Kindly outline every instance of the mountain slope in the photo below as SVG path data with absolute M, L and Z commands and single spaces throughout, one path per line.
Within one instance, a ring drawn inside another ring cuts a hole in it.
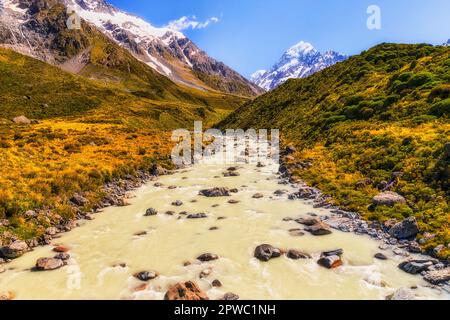
M 450 240 L 450 170 L 449 166 L 450 160 L 450 48 L 443 46 L 382 44 L 305 79 L 291 79 L 276 89 L 246 104 L 220 123 L 220 127 L 255 128 L 279 128 L 287 141 L 293 143 L 299 150 L 292 161 L 296 175 L 332 196 L 337 203 L 348 209 L 363 213 L 366 218 L 383 222 L 390 218 L 400 219 L 413 215 L 419 220 L 422 233 L 427 231 L 437 235 L 433 240 L 424 240 L 425 248 L 430 250 L 437 244 L 447 245 Z M 373 197 L 379 192 L 376 188 L 385 188 L 388 181 L 394 182 L 390 189 L 406 197 L 408 205 L 369 207 Z M 435 254 L 447 257 L 450 250 L 441 247 Z
M 311 44 L 302 41 L 286 51 L 278 62 L 269 71 L 261 70 L 254 73 L 251 78 L 251 81 L 261 87 L 269 91 L 275 88 L 289 79 L 294 78 L 305 78 L 321 70 L 344 60 L 348 58 L 348 57 L 333 51 L 328 51 L 322 54 L 314 48 Z
M 68 62 L 58 51 L 59 46 L 68 46 L 87 49 L 87 45 L 82 40 L 74 43 L 64 37 L 64 33 L 70 33 L 66 26 L 66 22 L 68 18 L 67 10 L 64 9 L 65 16 L 54 31 L 42 16 L 42 12 L 54 11 L 55 5 L 62 5 L 75 9 L 82 19 L 91 25 L 82 24 L 83 30 L 88 27 L 89 31 L 97 29 L 118 45 L 126 49 L 136 58 L 159 72 L 177 82 L 193 87 L 210 90 L 216 90 L 228 93 L 250 96 L 260 93 L 260 89 L 225 65 L 211 58 L 181 33 L 165 28 L 156 28 L 138 17 L 128 14 L 117 9 L 102 0 L 44 0 L 33 2 L 25 0 L 2 0 L 3 9 L 1 10 L 0 29 L 3 34 L 0 38 L 0 42 L 22 53 L 27 54 L 47 62 L 61 65 L 71 71 L 76 72 L 80 69 L 85 57 L 81 54 Z M 63 39 L 57 39 L 56 47 L 46 39 L 56 31 L 62 35 Z

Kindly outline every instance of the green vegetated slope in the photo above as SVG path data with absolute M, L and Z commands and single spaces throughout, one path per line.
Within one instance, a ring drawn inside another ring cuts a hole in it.
M 214 92 L 202 91 L 180 86 L 154 72 L 150 68 L 133 60 L 148 75 L 139 82 L 137 73 L 121 70 L 109 64 L 99 69 L 121 75 L 115 82 L 102 77 L 87 77 L 66 72 L 56 67 L 7 49 L 0 49 L 0 164 L 0 243 L 7 243 L 16 237 L 25 240 L 40 239 L 48 227 L 63 224 L 75 218 L 78 210 L 90 210 L 104 197 L 103 184 L 117 179 L 137 176 L 138 170 L 149 170 L 155 162 L 171 167 L 170 154 L 173 144 L 170 133 L 174 128 L 192 128 L 194 120 L 203 120 L 206 124 L 219 121 L 245 100 L 241 97 Z M 85 208 L 74 208 L 68 200 L 76 194 L 80 194 L 89 200 Z M 31 124 L 14 124 L 10 119 L 23 115 L 32 120 Z M 26 215 L 27 210 L 37 211 L 37 216 Z M 158 88 L 158 95 L 154 94 L 153 88 Z M 127 81 L 127 76 L 135 80 Z
M 103 122 L 139 122 L 153 124 L 160 128 L 170 128 L 182 125 L 187 126 L 196 119 L 202 119 L 206 122 L 216 120 L 239 105 L 244 100 L 240 97 L 211 92 L 204 92 L 188 88 L 180 87 L 169 80 L 164 78 L 159 88 L 160 92 L 160 97 L 152 96 L 150 85 L 155 85 L 161 76 L 155 74 L 153 80 L 149 75 L 148 84 L 143 83 L 139 91 L 131 91 L 129 86 L 122 82 L 110 82 L 102 80 L 94 80 L 81 76 L 62 71 L 58 68 L 7 49 L 0 49 L 0 99 L 1 103 L 0 118 L 10 119 L 17 116 L 24 115 L 31 119 L 42 119 L 58 117 L 82 117 L 82 121 Z
M 432 240 L 424 241 L 426 249 L 432 249 L 438 244 L 448 245 L 450 241 L 449 213 L 450 189 L 450 144 L 450 47 L 422 45 L 382 44 L 305 79 L 290 80 L 275 90 L 247 103 L 220 123 L 220 127 L 261 128 L 280 128 L 285 139 L 297 146 L 296 162 L 312 161 L 313 165 L 310 169 L 296 170 L 298 176 L 332 196 L 337 203 L 351 210 L 357 210 L 370 220 L 384 221 L 391 218 L 400 219 L 410 216 L 417 216 L 422 230 L 420 237 L 431 237 L 427 232 L 437 235 Z M 407 198 L 409 204 L 386 207 L 370 208 L 371 198 L 377 194 L 381 182 L 396 181 L 392 189 Z M 437 255 L 448 256 L 450 252 L 448 247 L 436 249 Z M 403 172 L 400 178 L 392 179 L 394 172 Z

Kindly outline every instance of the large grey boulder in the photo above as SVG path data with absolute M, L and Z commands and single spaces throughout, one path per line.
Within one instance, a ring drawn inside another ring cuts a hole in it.
M 389 234 L 397 239 L 407 239 L 415 237 L 419 232 L 419 228 L 416 219 L 413 217 L 409 217 L 401 222 L 396 224 L 389 230 Z
M 386 191 L 388 192 L 384 192 L 380 193 L 374 197 L 372 201 L 374 205 L 387 206 L 393 207 L 395 204 L 399 203 L 404 204 L 406 203 L 406 199 L 402 196 L 397 193 L 390 191 Z

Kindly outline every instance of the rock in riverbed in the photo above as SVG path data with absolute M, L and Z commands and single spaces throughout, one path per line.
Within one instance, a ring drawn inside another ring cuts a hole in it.
M 308 226 L 313 226 L 321 222 L 318 218 L 312 217 L 301 217 L 295 220 L 295 221 L 300 224 Z
M 6 258 L 10 259 L 14 259 L 19 257 L 23 255 L 29 249 L 27 244 L 23 241 L 16 241 L 14 242 L 1 248 L 0 251 L 1 255 L 2 255 Z
M 437 285 L 438 285 L 445 282 L 450 281 L 450 267 L 448 267 L 441 270 L 437 270 L 431 271 L 426 272 L 424 279 L 432 284 Z
M 208 296 L 192 281 L 182 283 L 178 283 L 174 285 L 169 288 L 165 295 L 164 300 L 190 300 L 194 301 L 205 300 L 209 300 Z
M 176 206 L 179 207 L 183 205 L 183 202 L 179 200 L 175 200 L 177 201 L 172 202 L 172 206 Z
M 389 230 L 389 234 L 397 239 L 407 239 L 415 237 L 418 233 L 419 232 L 419 228 L 416 219 L 413 217 L 411 217 L 406 219 L 401 222 L 396 224 Z
M 140 280 L 145 282 L 149 281 L 158 277 L 159 275 L 157 272 L 153 271 L 144 271 L 137 273 L 133 275 L 136 278 Z
M 239 296 L 236 294 L 229 292 L 230 293 L 226 293 L 221 299 L 221 300 L 232 301 L 239 300 Z
M 54 253 L 55 252 L 60 253 L 65 253 L 71 250 L 70 249 L 70 248 L 66 246 L 62 245 L 60 245 L 53 248 Z
M 260 193 L 258 193 L 254 195 L 253 196 L 252 198 L 256 199 L 260 199 L 264 197 L 264 195 Z
M 280 249 L 279 249 L 267 244 L 264 244 L 259 246 L 255 249 L 254 256 L 254 257 L 261 261 L 266 262 L 273 258 L 277 258 L 281 256 L 281 252 Z
M 187 216 L 187 219 L 201 219 L 209 217 L 204 213 L 198 213 L 196 214 L 191 214 Z
M 63 260 L 54 258 L 41 258 L 39 259 L 38 259 L 35 266 L 35 270 L 40 271 L 50 271 L 58 269 L 64 266 L 65 264 Z
M 387 256 L 381 253 L 376 253 L 374 257 L 379 260 L 388 260 Z
M 288 251 L 286 255 L 289 259 L 295 260 L 304 259 L 310 259 L 311 257 L 311 256 L 307 254 L 294 249 L 292 249 Z
M 320 222 L 312 226 L 305 228 L 305 230 L 309 232 L 313 235 L 318 236 L 322 236 L 331 234 L 332 232 L 329 226 L 326 224 L 322 222 Z
M 401 288 L 394 293 L 386 297 L 386 300 L 415 300 L 415 297 L 413 293 L 410 289 L 405 288 Z
M 426 270 L 433 265 L 433 262 L 428 260 L 411 260 L 413 261 L 408 261 L 402 262 L 399 266 L 400 269 L 408 273 L 413 274 L 418 274 Z
M 340 257 L 336 255 L 331 255 L 333 256 L 323 256 L 318 260 L 318 264 L 323 267 L 330 269 L 333 269 L 338 267 L 342 265 L 343 263 Z
M 199 194 L 207 197 L 219 197 L 230 196 L 230 192 L 228 188 L 224 188 L 218 187 L 216 188 L 200 190 Z
M 145 215 L 143 216 L 153 216 L 158 214 L 157 210 L 156 210 L 153 208 L 149 208 L 148 210 L 147 208 Z
M 219 259 L 219 256 L 215 254 L 210 253 L 206 253 L 201 255 L 196 259 L 202 262 L 207 262 Z

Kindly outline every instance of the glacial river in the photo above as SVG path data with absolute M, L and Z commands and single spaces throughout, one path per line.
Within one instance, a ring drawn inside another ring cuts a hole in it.
M 197 165 L 168 176 L 160 177 L 158 181 L 164 185 L 158 187 L 152 182 L 131 193 L 128 207 L 111 207 L 95 215 L 94 221 L 79 221 L 81 226 L 53 241 L 51 246 L 37 248 L 5 266 L 8 270 L 0 275 L 0 292 L 11 291 L 20 299 L 162 299 L 169 286 L 180 281 L 194 280 L 212 299 L 218 299 L 228 292 L 238 294 L 241 299 L 383 299 L 400 288 L 413 288 L 412 293 L 419 299 L 449 299 L 447 294 L 432 288 L 419 276 L 408 275 L 397 267 L 406 258 L 397 256 L 391 251 L 378 249 L 382 243 L 363 236 L 334 230 L 331 235 L 317 237 L 307 233 L 303 236 L 292 235 L 289 230 L 304 227 L 293 221 L 282 221 L 287 217 L 296 218 L 312 213 L 320 215 L 329 214 L 326 209 L 314 209 L 312 204 L 302 200 L 288 200 L 286 196 L 275 196 L 273 192 L 279 189 L 295 190 L 293 185 L 280 186 L 277 174 L 278 166 L 274 164 L 261 168 L 251 165 L 241 165 L 239 177 L 222 177 L 227 165 Z M 264 243 L 285 249 L 296 249 L 311 255 L 313 259 L 291 260 L 285 256 L 262 263 L 253 257 L 255 247 Z M 55 256 L 52 247 L 59 244 L 68 246 L 71 257 L 67 266 L 54 271 L 40 272 L 30 271 L 38 258 Z M 316 263 L 321 252 L 342 247 L 344 266 L 329 271 Z M 239 192 L 230 197 L 208 198 L 199 195 L 199 190 L 212 187 L 238 188 Z M 157 271 L 160 276 L 146 283 L 134 278 L 133 274 L 141 271 Z M 195 260 L 202 253 L 215 253 L 221 258 L 204 264 Z M 204 219 L 186 219 L 182 212 L 208 214 Z M 144 217 L 147 208 L 154 208 L 160 213 L 155 216 Z M 381 262 L 373 257 L 378 252 L 384 253 L 389 259 Z M 212 282 L 217 279 L 223 284 L 220 288 L 213 287 Z M 175 207 L 171 203 L 177 200 L 184 202 L 183 206 Z M 265 196 L 260 199 L 252 198 L 257 192 Z M 166 215 L 165 211 L 175 211 L 174 215 Z M 230 198 L 240 203 L 230 204 Z

